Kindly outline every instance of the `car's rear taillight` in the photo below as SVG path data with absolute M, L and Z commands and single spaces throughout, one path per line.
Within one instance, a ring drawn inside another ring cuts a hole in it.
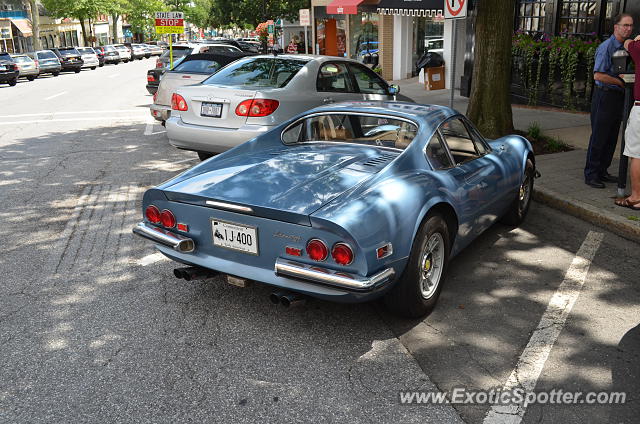
M 306 251 L 310 259 L 317 261 L 323 261 L 327 258 L 328 254 L 328 249 L 326 245 L 322 240 L 316 239 L 311 239 L 307 244 Z
M 185 111 L 189 110 L 187 104 L 185 100 L 181 95 L 174 93 L 173 92 L 171 104 L 172 102 L 172 110 Z
M 161 213 L 159 209 L 155 206 L 154 205 L 150 205 L 146 208 L 145 212 L 145 216 L 151 223 L 156 224 L 160 223 L 161 221 Z
M 153 82 L 155 81 L 155 77 L 153 75 L 149 74 L 147 76 L 147 81 L 149 82 Z
M 176 226 L 176 219 L 172 212 L 170 210 L 166 209 L 161 212 L 160 218 L 162 225 L 167 228 L 172 228 Z
M 236 115 L 240 116 L 257 117 L 262 117 L 267 116 L 271 114 L 278 108 L 279 104 L 278 100 L 266 99 L 250 99 L 242 102 L 237 106 L 235 111 Z
M 345 243 L 336 243 L 333 247 L 331 253 L 332 257 L 337 264 L 342 265 L 348 265 L 352 263 L 354 258 L 353 251 L 350 246 Z

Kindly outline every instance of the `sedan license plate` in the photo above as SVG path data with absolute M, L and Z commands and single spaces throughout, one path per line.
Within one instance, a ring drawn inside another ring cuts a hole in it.
M 212 232 L 214 245 L 220 247 L 258 256 L 259 255 L 258 248 L 257 228 L 249 226 L 213 219 L 211 220 L 212 228 Z
M 203 102 L 201 106 L 201 116 L 213 117 L 217 118 L 221 117 L 222 108 L 222 104 L 219 103 L 215 103 Z

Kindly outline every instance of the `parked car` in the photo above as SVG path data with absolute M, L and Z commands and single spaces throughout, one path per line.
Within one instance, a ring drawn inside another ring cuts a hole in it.
M 164 51 L 162 47 L 161 46 L 149 44 L 145 43 L 144 46 L 150 50 L 151 56 L 160 56 L 163 52 Z
M 166 121 L 167 133 L 170 143 L 177 148 L 197 151 L 201 158 L 232 148 L 265 132 L 302 111 L 328 103 L 353 100 L 412 100 L 399 94 L 398 86 L 390 87 L 381 77 L 357 61 L 326 56 L 280 55 L 263 55 L 244 58 L 226 67 L 199 84 L 179 88 L 174 96 L 171 117 Z
M 58 76 L 60 73 L 62 68 L 59 60 L 57 55 L 53 51 L 49 50 L 40 50 L 38 51 L 25 53 L 31 58 L 38 63 L 39 71 L 39 75 L 50 73 L 54 76 Z
M 532 147 L 525 138 L 515 135 L 487 141 L 462 114 L 442 106 L 373 101 L 337 104 L 314 109 L 292 118 L 247 143 L 211 159 L 144 193 L 142 205 L 144 219 L 132 231 L 153 242 L 161 253 L 181 264 L 173 273 L 177 278 L 205 279 L 220 273 L 232 284 L 244 286 L 250 280 L 276 287 L 269 299 L 286 306 L 305 295 L 338 302 L 364 302 L 384 296 L 385 303 L 393 313 L 414 318 L 424 316 L 433 310 L 445 280 L 449 261 L 500 218 L 511 226 L 523 222 L 530 207 L 536 169 Z
M 4 52 L 0 52 L 0 83 L 6 83 L 12 86 L 16 86 L 19 75 L 19 67 L 13 59 L 9 54 Z
M 131 59 L 132 61 L 132 53 L 130 49 L 126 46 L 121 44 L 114 44 L 113 46 L 117 51 L 118 52 L 120 57 L 123 62 L 128 63 Z
M 131 50 L 132 60 L 136 59 L 141 60 L 146 57 L 147 53 L 148 53 L 150 57 L 150 52 L 147 52 L 145 48 L 141 45 L 139 44 L 131 44 L 127 45 Z
M 117 50 L 111 44 L 106 46 L 102 46 L 94 48 L 97 52 L 102 53 L 104 59 L 104 63 L 110 63 L 117 64 L 121 61 L 120 56 Z
M 61 71 L 72 71 L 76 73 L 79 73 L 84 64 L 84 62 L 79 52 L 73 47 L 62 47 L 60 48 L 53 48 L 52 51 L 57 55 L 61 65 Z
M 104 52 L 100 49 L 98 47 L 94 47 L 92 48 L 96 55 L 98 59 L 99 63 L 99 67 L 103 67 L 105 64 Z
M 246 56 L 246 53 L 240 52 L 228 52 L 223 54 L 197 54 L 186 56 L 184 60 L 171 71 L 167 70 L 164 74 L 159 84 L 157 91 L 153 97 L 154 101 L 150 108 L 151 115 L 157 120 L 163 123 L 167 120 L 171 113 L 171 103 L 172 95 L 177 88 L 185 85 L 199 83 L 223 67 L 232 62 Z
M 83 62 L 82 68 L 90 68 L 94 71 L 99 65 L 99 60 L 97 55 L 93 48 L 89 47 L 77 47 L 76 49 L 81 55 Z
M 222 53 L 232 51 L 240 52 L 241 50 L 236 47 L 225 44 L 218 43 L 204 44 L 195 44 L 181 44 L 173 46 L 173 56 L 174 66 L 184 57 L 191 54 L 202 53 Z M 156 68 L 169 68 L 170 51 L 166 50 L 156 61 Z
M 31 81 L 37 78 L 39 74 L 39 67 L 37 62 L 30 57 L 25 54 L 19 54 L 15 55 L 12 55 L 12 57 L 18 66 L 19 70 L 19 77 L 23 77 Z

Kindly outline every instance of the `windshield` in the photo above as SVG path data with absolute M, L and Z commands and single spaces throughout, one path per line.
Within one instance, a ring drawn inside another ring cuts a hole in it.
M 78 56 L 79 54 L 79 53 L 75 48 L 73 49 L 60 49 L 59 51 L 62 56 Z
M 210 74 L 216 72 L 221 66 L 218 62 L 211 60 L 189 60 L 181 63 L 174 68 L 174 71 L 181 72 L 189 72 Z
M 205 80 L 202 84 L 213 85 L 218 85 L 239 87 L 270 88 L 282 88 L 290 81 L 308 61 L 280 58 L 275 57 L 273 58 L 256 58 L 238 62 L 229 66 Z
M 404 150 L 415 138 L 418 128 L 415 124 L 402 120 L 384 116 L 368 115 L 334 114 L 324 114 L 310 117 L 301 121 L 283 132 L 282 141 L 287 144 L 322 141 L 384 147 Z

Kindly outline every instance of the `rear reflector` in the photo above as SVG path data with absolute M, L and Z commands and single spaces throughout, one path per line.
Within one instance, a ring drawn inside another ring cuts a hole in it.
M 184 232 L 188 232 L 188 226 L 187 224 L 179 223 L 177 225 L 177 230 Z
M 376 250 L 376 253 L 377 259 L 382 259 L 389 256 L 393 253 L 393 251 L 391 243 L 389 243 L 385 245 L 380 247 Z
M 242 102 L 237 106 L 235 111 L 236 115 L 240 116 L 257 117 L 262 117 L 267 116 L 273 113 L 278 108 L 279 104 L 278 100 L 266 99 L 250 99 Z
M 302 249 L 291 247 L 286 247 L 286 254 L 288 255 L 295 256 L 299 257 L 302 256 Z

